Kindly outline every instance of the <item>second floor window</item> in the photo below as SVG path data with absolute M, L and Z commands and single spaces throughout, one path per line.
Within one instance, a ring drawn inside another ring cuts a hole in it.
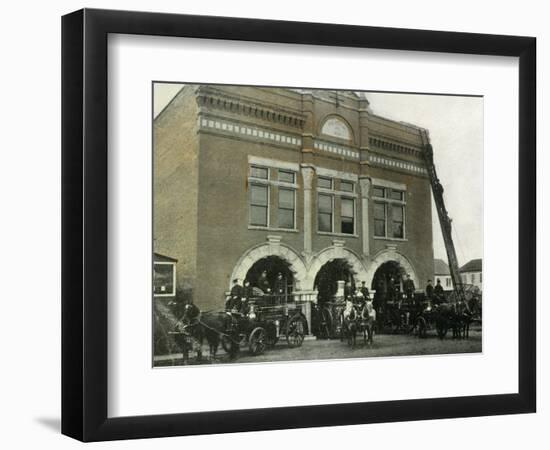
M 392 238 L 404 238 L 404 207 L 399 205 L 391 205 L 392 213 Z
M 317 181 L 318 187 L 319 188 L 328 189 L 332 190 L 333 186 L 332 181 L 332 179 L 327 177 L 318 177 Z
M 384 203 L 374 202 L 374 235 L 377 237 L 386 237 L 386 206 Z
M 251 166 L 250 169 L 250 177 L 252 178 L 263 179 L 267 180 L 269 177 L 269 169 L 265 167 Z
M 278 223 L 279 228 L 291 229 L 295 229 L 295 192 L 293 189 L 279 188 Z
M 296 231 L 296 191 L 299 187 L 296 183 L 297 175 L 296 171 L 286 167 L 275 167 L 252 164 L 249 168 L 248 180 L 249 214 L 248 226 L 254 229 L 259 228 L 289 230 Z
M 373 186 L 371 195 L 375 201 L 373 205 L 374 211 L 374 236 L 377 237 L 391 239 L 405 239 L 406 203 L 405 191 L 388 187 Z
M 250 187 L 250 225 L 268 227 L 268 207 L 269 187 L 266 185 L 251 184 Z
M 291 171 L 282 170 L 278 170 L 278 180 L 282 182 L 294 184 L 295 182 L 295 173 Z
M 354 192 L 354 183 L 349 181 L 341 181 L 340 184 L 340 189 L 341 191 L 350 192 Z
M 354 218 L 355 214 L 355 207 L 353 199 L 345 198 L 341 198 L 341 233 L 346 234 L 354 234 L 355 230 L 355 222 Z
M 326 232 L 333 232 L 333 198 L 331 195 L 319 194 L 318 197 L 318 227 L 319 231 Z

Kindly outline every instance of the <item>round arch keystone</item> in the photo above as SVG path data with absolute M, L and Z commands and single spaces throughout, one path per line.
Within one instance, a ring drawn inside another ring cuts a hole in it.
M 332 246 L 321 251 L 314 256 L 310 267 L 308 273 L 309 274 L 302 288 L 313 291 L 315 278 L 322 266 L 328 262 L 338 259 L 344 259 L 350 264 L 351 270 L 355 278 L 359 281 L 366 280 L 367 271 L 359 256 L 350 249 L 340 246 Z
M 246 251 L 239 259 L 233 270 L 230 280 L 230 286 L 232 280 L 236 278 L 240 279 L 241 281 L 245 279 L 248 272 L 254 263 L 268 256 L 277 256 L 289 263 L 289 268 L 293 274 L 296 290 L 303 289 L 303 283 L 307 276 L 307 269 L 303 261 L 297 252 L 285 244 L 279 243 L 275 244 L 269 243 L 264 243 L 253 247 Z
M 366 277 L 367 285 L 371 287 L 376 270 L 384 263 L 392 261 L 399 263 L 411 277 L 411 278 L 417 287 L 420 285 L 414 268 L 409 260 L 402 254 L 393 249 L 387 249 L 381 251 L 374 256 L 369 265 Z

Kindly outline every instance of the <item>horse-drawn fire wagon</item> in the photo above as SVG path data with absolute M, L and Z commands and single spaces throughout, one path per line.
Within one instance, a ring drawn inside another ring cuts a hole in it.
M 247 300 L 246 312 L 228 312 L 232 317 L 232 332 L 224 333 L 222 339 L 222 344 L 227 353 L 235 353 L 235 346 L 247 346 L 252 355 L 262 354 L 266 349 L 274 347 L 281 338 L 285 339 L 289 347 L 297 347 L 301 346 L 309 329 L 308 323 L 302 307 L 304 303 L 296 299 L 291 295 L 263 295 L 260 290 L 254 289 L 255 296 Z M 234 342 L 237 335 L 238 341 Z

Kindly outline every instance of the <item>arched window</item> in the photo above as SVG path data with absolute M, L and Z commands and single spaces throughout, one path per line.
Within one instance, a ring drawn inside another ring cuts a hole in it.
M 350 141 L 352 140 L 352 138 L 349 127 L 342 119 L 335 117 L 331 117 L 324 122 L 321 130 L 321 134 L 334 137 L 345 140 Z

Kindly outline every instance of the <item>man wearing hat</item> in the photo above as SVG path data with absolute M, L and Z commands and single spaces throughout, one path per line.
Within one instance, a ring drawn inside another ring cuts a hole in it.
M 437 283 L 434 289 L 434 299 L 433 301 L 435 305 L 436 305 L 444 301 L 445 297 L 444 294 L 444 290 L 441 284 L 441 281 L 438 277 L 437 282 Z
M 434 292 L 434 288 L 432 284 L 432 280 L 430 278 L 427 283 L 428 283 L 425 290 L 426 295 L 427 299 L 431 302 L 433 299 Z
M 276 297 L 276 300 L 279 304 L 283 302 L 286 294 L 286 283 L 281 272 L 280 271 L 277 275 L 277 279 L 275 280 L 273 292 Z
M 403 286 L 407 301 L 413 301 L 414 297 L 415 289 L 414 281 L 411 279 L 410 274 L 407 274 L 407 278 L 404 283 Z
M 230 295 L 226 302 L 226 311 L 238 312 L 241 308 L 242 304 L 242 298 L 244 294 L 243 287 L 239 285 L 239 279 L 237 278 L 233 280 L 233 285 L 230 292 Z

